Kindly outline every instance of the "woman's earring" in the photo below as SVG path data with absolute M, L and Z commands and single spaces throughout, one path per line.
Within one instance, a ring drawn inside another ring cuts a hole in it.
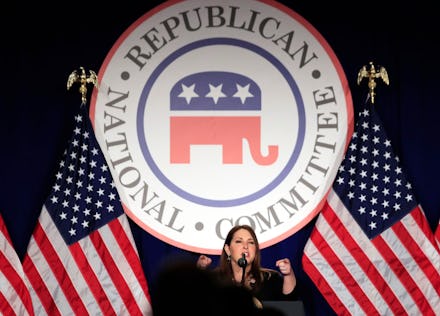
M 227 257 L 227 261 L 230 262 L 231 260 L 231 255 L 228 255 Z

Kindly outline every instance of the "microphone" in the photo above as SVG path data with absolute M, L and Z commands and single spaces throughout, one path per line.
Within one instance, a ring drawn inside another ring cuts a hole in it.
M 238 265 L 243 268 L 245 268 L 247 265 L 247 261 L 245 257 L 245 253 L 242 253 L 242 257 L 238 260 Z

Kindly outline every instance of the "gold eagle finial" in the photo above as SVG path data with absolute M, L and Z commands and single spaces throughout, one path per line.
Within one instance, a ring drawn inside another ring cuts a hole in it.
M 369 92 L 368 96 L 371 97 L 371 103 L 374 104 L 376 94 L 374 90 L 375 89 L 377 84 L 376 83 L 375 79 L 377 78 L 381 78 L 385 84 L 389 85 L 389 79 L 388 74 L 385 68 L 381 66 L 379 67 L 379 71 L 376 71 L 376 67 L 374 65 L 372 61 L 368 64 L 370 65 L 370 69 L 367 69 L 367 66 L 365 65 L 359 70 L 357 78 L 357 84 L 359 85 L 363 78 L 368 78 L 368 82 Z
M 80 67 L 81 73 L 79 74 L 75 69 L 69 76 L 67 82 L 67 90 L 69 90 L 74 83 L 78 82 L 80 85 L 79 91 L 81 94 L 82 104 L 85 104 L 87 100 L 86 95 L 87 97 L 87 85 L 88 83 L 92 83 L 95 87 L 98 87 L 98 78 L 96 74 L 93 70 L 89 70 L 89 76 L 87 77 L 84 67 Z

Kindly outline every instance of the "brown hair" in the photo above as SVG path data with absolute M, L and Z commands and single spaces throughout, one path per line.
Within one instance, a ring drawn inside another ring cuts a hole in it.
M 256 234 L 254 230 L 251 226 L 247 225 L 237 225 L 232 228 L 228 233 L 225 240 L 217 269 L 219 276 L 227 282 L 233 279 L 233 275 L 231 263 L 225 250 L 225 245 L 230 245 L 233 237 L 236 232 L 241 229 L 247 230 L 251 235 L 254 241 L 256 246 L 255 257 L 251 265 L 249 273 L 255 281 L 255 283 L 253 286 L 253 290 L 258 290 L 263 280 L 262 272 L 267 270 L 261 267 L 261 253 L 258 240 Z

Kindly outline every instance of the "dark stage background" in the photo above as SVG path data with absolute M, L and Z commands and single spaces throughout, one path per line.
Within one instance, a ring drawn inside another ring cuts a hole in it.
M 59 160 L 73 129 L 73 116 L 80 103 L 80 96 L 75 87 L 70 91 L 66 90 L 67 75 L 81 66 L 98 72 L 105 57 L 120 35 L 142 15 L 164 1 L 119 1 L 111 2 L 61 1 L 50 5 L 39 2 L 12 4 L 13 8 L 0 10 L 1 26 L 0 147 L 0 209 L 19 256 L 23 258 L 31 234 L 45 200 L 51 189 Z M 386 67 L 390 78 L 390 86 L 378 82 L 376 106 L 397 154 L 433 229 L 437 226 L 440 214 L 440 198 L 438 181 L 440 177 L 439 158 L 440 151 L 439 130 L 440 106 L 439 53 L 440 37 L 437 11 L 421 1 L 393 6 L 385 1 L 355 1 L 344 5 L 334 1 L 281 1 L 311 23 L 329 43 L 344 68 L 352 93 L 356 119 L 358 106 L 365 100 L 367 91 L 366 82 L 358 87 L 356 80 L 359 69 L 370 61 Z M 275 260 L 286 256 L 290 258 L 299 281 L 307 313 L 311 315 L 333 315 L 331 309 L 302 270 L 301 259 L 303 248 L 313 227 L 314 221 L 286 240 L 263 250 L 263 265 L 273 268 Z M 161 265 L 175 256 L 187 256 L 196 258 L 197 254 L 189 253 L 162 242 L 131 223 L 148 283 L 152 284 Z

